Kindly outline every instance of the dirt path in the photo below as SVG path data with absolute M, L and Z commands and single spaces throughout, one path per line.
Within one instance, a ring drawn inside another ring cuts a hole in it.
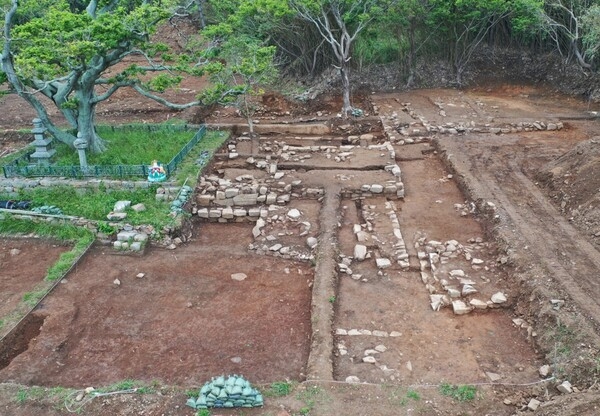
M 316 255 L 316 265 L 312 295 L 312 344 L 307 366 L 307 380 L 333 380 L 333 363 L 331 357 L 331 352 L 333 348 L 332 325 L 334 316 L 333 304 L 335 300 L 337 275 L 336 268 L 336 261 L 338 249 L 337 229 L 338 225 L 338 215 L 340 203 L 340 187 L 335 185 L 325 187 L 325 196 L 321 210 L 319 220 L 321 232 Z
M 597 271 L 600 267 L 600 253 L 553 206 L 534 183 L 521 172 L 523 157 L 518 152 L 518 147 L 510 140 L 504 148 L 500 143 L 474 137 L 460 140 L 440 140 L 440 150 L 446 154 L 460 176 L 467 177 L 475 199 L 493 202 L 498 208 L 499 226 L 505 231 L 505 235 L 511 235 L 519 262 L 540 265 L 543 269 L 546 279 L 540 279 L 540 285 L 550 278 L 560 286 L 572 300 L 568 306 L 574 310 L 580 309 L 599 331 L 600 303 L 600 284 L 597 280 Z M 556 292 L 556 297 L 559 298 L 565 294 Z

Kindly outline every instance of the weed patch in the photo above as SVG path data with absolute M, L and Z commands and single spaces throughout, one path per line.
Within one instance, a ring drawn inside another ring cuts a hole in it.
M 460 402 L 473 401 L 476 397 L 477 390 L 475 386 L 469 385 L 452 385 L 448 383 L 443 383 L 439 389 L 440 393 L 445 396 L 450 397 Z

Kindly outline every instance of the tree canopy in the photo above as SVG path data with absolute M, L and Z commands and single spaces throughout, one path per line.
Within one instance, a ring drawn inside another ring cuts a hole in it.
M 327 68 L 335 68 L 339 71 L 344 117 L 353 113 L 350 70 L 393 62 L 409 86 L 414 83 L 418 60 L 446 61 L 453 68 L 456 84 L 462 84 L 465 70 L 483 45 L 529 49 L 533 52 L 559 53 L 567 62 L 576 62 L 586 71 L 596 72 L 600 59 L 600 0 L 190 0 L 186 3 L 176 0 L 157 1 L 153 0 L 0 0 L 3 5 L 4 25 L 1 74 L 36 111 L 54 136 L 67 143 L 73 143 L 78 132 L 94 151 L 102 151 L 103 143 L 94 130 L 95 105 L 112 96 L 119 88 L 130 87 L 147 97 L 175 109 L 217 102 L 235 103 L 251 122 L 248 98 L 261 90 L 261 84 L 274 79 L 276 72 L 289 76 L 315 76 Z M 196 19 L 202 40 L 195 49 L 175 54 L 165 45 L 152 42 L 151 36 L 161 22 L 172 16 L 185 14 Z M 176 104 L 163 99 L 159 93 L 175 85 L 187 74 L 210 76 L 213 85 L 192 102 Z M 40 96 L 45 96 L 59 109 L 73 129 L 65 132 L 54 125 Z M 129 63 L 131 57 L 137 57 L 137 64 Z
M 168 5 L 163 2 L 119 0 L 109 2 L 92 0 L 87 4 L 63 0 L 23 1 L 11 0 L 4 14 L 4 38 L 2 54 L 2 70 L 15 91 L 35 109 L 38 115 L 56 138 L 71 145 L 78 134 L 86 141 L 93 152 L 102 152 L 104 145 L 94 128 L 94 117 L 97 104 L 111 97 L 119 88 L 130 87 L 147 96 L 173 108 L 184 108 L 198 103 L 175 104 L 168 102 L 156 94 L 181 80 L 180 72 L 201 73 L 198 68 L 194 68 L 192 58 L 186 55 L 169 56 L 167 46 L 150 42 L 150 36 L 160 22 L 170 16 Z M 39 99 L 39 95 L 45 96 L 58 108 L 72 128 L 72 132 L 59 129 L 50 118 L 45 104 Z M 108 78 L 105 72 L 134 54 L 144 59 L 145 65 L 124 65 Z M 142 76 L 149 73 L 161 74 L 154 78 L 143 80 Z

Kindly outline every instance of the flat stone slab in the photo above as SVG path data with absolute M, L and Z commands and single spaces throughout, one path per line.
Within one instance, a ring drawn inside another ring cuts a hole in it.
M 231 274 L 231 280 L 241 281 L 245 280 L 247 277 L 248 276 L 244 273 L 235 273 Z

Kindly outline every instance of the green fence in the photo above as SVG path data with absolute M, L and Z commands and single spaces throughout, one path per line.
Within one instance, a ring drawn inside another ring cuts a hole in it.
M 31 163 L 29 155 L 25 155 L 1 167 L 5 178 L 20 177 L 65 177 L 72 178 L 95 177 L 112 177 L 123 178 L 140 177 L 147 178 L 149 165 L 91 165 L 83 169 L 79 166 L 39 166 Z M 169 163 L 163 166 L 168 177 L 174 172 L 179 164 L 196 144 L 206 135 L 206 128 L 203 124 L 189 142 L 173 157 Z

